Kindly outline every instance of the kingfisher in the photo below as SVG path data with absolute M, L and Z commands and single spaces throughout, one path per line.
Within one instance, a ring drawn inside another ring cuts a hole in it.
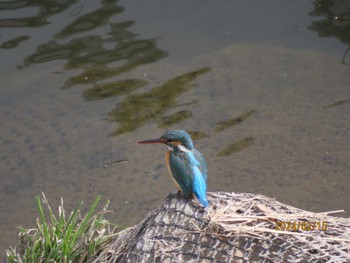
M 169 130 L 163 134 L 160 138 L 154 139 L 149 139 L 137 142 L 141 144 L 163 144 L 167 146 L 168 150 L 165 155 L 165 160 L 170 174 L 176 186 L 184 198 L 189 198 L 195 195 L 200 203 L 206 208 L 209 204 L 206 197 L 207 166 L 205 159 L 201 152 L 195 149 L 191 137 L 186 131 L 180 130 Z

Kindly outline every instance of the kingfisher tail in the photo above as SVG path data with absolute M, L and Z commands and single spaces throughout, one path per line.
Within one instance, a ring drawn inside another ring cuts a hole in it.
M 206 197 L 206 188 L 207 188 L 205 180 L 198 168 L 195 168 L 193 182 L 193 192 L 194 194 L 197 198 L 200 203 L 205 207 L 206 207 L 209 205 L 208 201 Z

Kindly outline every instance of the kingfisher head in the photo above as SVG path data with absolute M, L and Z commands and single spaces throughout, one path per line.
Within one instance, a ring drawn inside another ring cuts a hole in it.
M 166 132 L 160 137 L 161 138 L 144 140 L 137 143 L 146 144 L 162 143 L 170 147 L 171 148 L 179 147 L 180 145 L 184 147 L 188 150 L 192 150 L 194 148 L 192 140 L 190 136 L 186 131 L 180 130 L 170 130 Z

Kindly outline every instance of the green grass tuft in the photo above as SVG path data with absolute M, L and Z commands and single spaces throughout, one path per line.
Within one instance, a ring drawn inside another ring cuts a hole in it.
M 111 229 L 112 224 L 103 218 L 108 209 L 109 200 L 100 212 L 94 213 L 96 207 L 101 199 L 101 195 L 98 196 L 84 217 L 80 211 L 82 204 L 67 216 L 63 206 L 63 200 L 61 197 L 61 204 L 58 209 L 58 216 L 54 214 L 44 194 L 42 194 L 42 199 L 38 196 L 35 197 L 36 204 L 39 212 L 39 217 L 37 220 L 37 228 L 31 229 L 26 229 L 19 227 L 20 244 L 18 249 L 11 247 L 6 251 L 8 263 L 21 263 L 60 262 L 64 263 L 73 262 L 85 262 L 99 254 L 109 244 L 116 232 L 116 225 Z M 43 208 L 43 205 L 47 206 L 50 223 L 46 217 Z

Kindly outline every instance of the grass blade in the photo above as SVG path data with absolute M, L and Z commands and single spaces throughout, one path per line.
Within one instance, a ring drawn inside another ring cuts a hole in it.
M 51 245 L 51 242 L 49 233 L 46 220 L 41 203 L 41 200 L 39 196 L 37 195 L 35 198 L 37 207 L 39 211 L 39 214 L 41 219 L 44 232 L 44 243 L 45 251 L 48 253 L 50 249 Z

